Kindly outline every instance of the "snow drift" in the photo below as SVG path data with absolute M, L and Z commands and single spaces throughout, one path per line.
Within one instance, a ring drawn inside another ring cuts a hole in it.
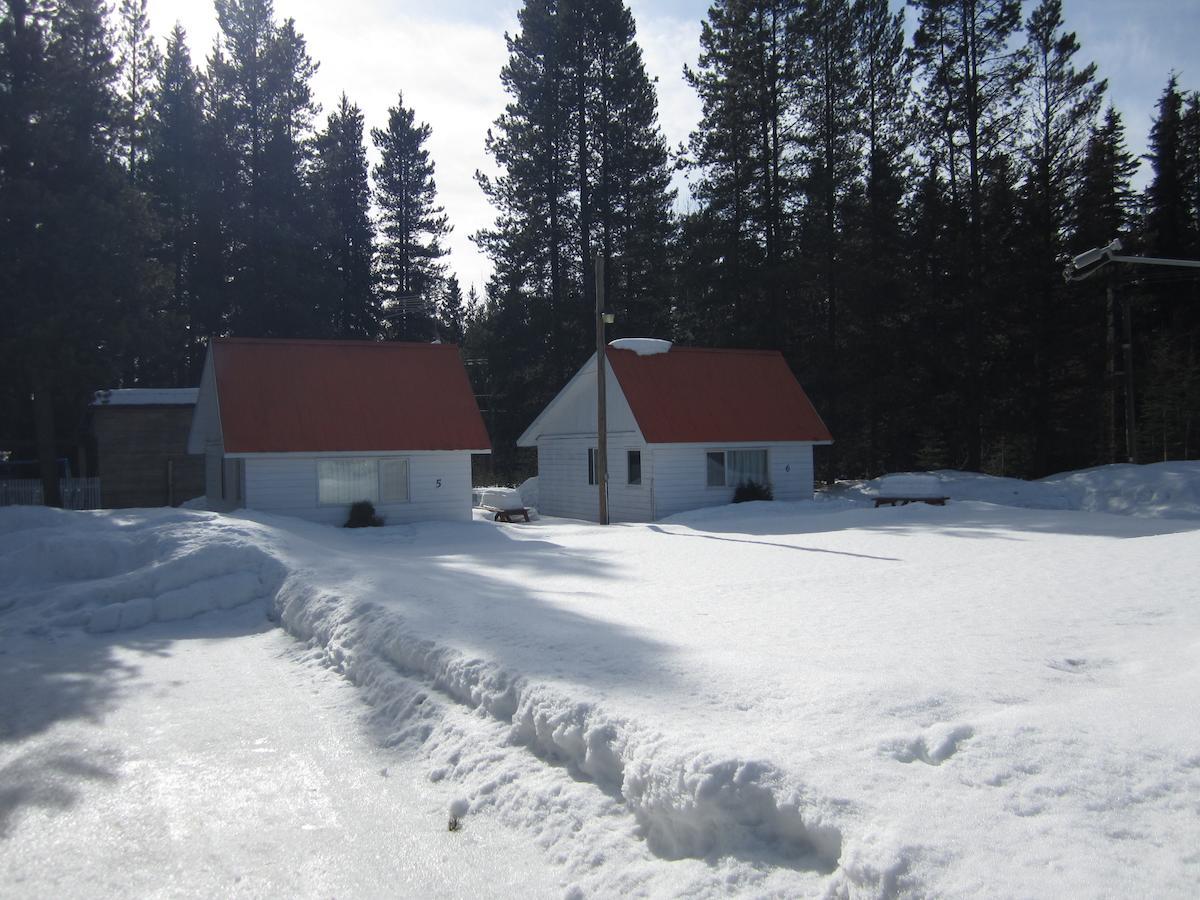
M 491 808 L 561 865 L 570 894 L 890 896 L 1142 893 L 1187 896 L 1200 874 L 1197 757 L 1200 609 L 1194 585 L 1200 530 L 1184 520 L 1197 496 L 1195 463 L 1071 473 L 1035 484 L 937 472 L 951 505 L 871 509 L 871 483 L 840 487 L 841 498 L 815 503 L 754 503 L 686 513 L 656 524 L 604 527 L 551 520 L 511 529 L 483 522 L 389 527 L 354 532 L 257 515 L 239 517 L 177 510 L 82 513 L 0 509 L 0 630 L 119 629 L 255 602 L 361 690 L 380 738 L 427 762 L 430 780 L 453 786 L 455 816 Z M 1090 506 L 1133 514 L 1097 515 Z

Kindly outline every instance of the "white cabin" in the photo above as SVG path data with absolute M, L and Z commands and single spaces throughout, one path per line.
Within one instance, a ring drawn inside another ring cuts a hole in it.
M 811 499 L 813 488 L 813 446 L 833 441 L 827 429 L 779 352 L 675 347 L 664 341 L 630 339 L 611 342 L 606 354 L 608 504 L 610 521 L 652 521 L 686 510 L 730 503 L 738 484 L 749 480 L 770 486 L 776 500 Z M 537 448 L 539 508 L 543 514 L 597 521 L 600 501 L 594 473 L 597 441 L 597 393 L 596 358 L 594 354 L 522 435 L 517 445 Z
M 248 508 L 337 525 L 345 523 L 351 503 L 369 499 L 388 525 L 425 520 L 471 520 L 471 455 L 490 452 L 490 444 L 458 350 L 456 346 L 389 342 L 219 339 L 210 342 L 188 441 L 188 453 L 205 456 L 206 504 L 217 511 Z

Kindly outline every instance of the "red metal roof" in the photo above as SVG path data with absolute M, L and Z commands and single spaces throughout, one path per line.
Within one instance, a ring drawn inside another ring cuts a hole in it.
M 211 344 L 225 451 L 229 453 L 344 452 L 415 450 L 488 450 L 490 443 L 457 346 L 359 341 L 286 340 L 217 338 Z
M 627 399 L 647 443 L 677 443 L 751 441 L 829 441 L 833 438 L 779 352 L 672 347 L 668 352 L 640 356 L 632 350 L 608 348 L 606 356 Z

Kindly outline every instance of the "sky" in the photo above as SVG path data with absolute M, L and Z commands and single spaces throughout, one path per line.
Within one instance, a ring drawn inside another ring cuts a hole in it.
M 313 80 L 314 94 L 323 107 L 319 125 L 344 92 L 363 109 L 368 129 L 382 126 L 402 90 L 405 103 L 433 130 L 427 146 L 435 163 L 438 194 L 453 227 L 449 240 L 450 271 L 457 274 L 465 292 L 473 284 L 481 293 L 492 266 L 469 239 L 473 233 L 492 224 L 495 214 L 474 180 L 476 170 L 495 171 L 483 148 L 486 132 L 507 103 L 498 75 L 506 60 L 505 32 L 516 33 L 518 0 L 275 0 L 277 18 L 293 17 L 320 67 Z M 1124 116 L 1131 151 L 1142 154 L 1155 107 L 1171 70 L 1179 72 L 1181 88 L 1200 89 L 1200 56 L 1195 45 L 1200 29 L 1200 0 L 1064 0 L 1064 19 L 1079 37 L 1082 61 L 1093 60 L 1110 86 L 1109 97 Z M 627 0 L 636 20 L 647 71 L 657 80 L 660 122 L 669 147 L 684 142 L 701 115 L 699 100 L 681 78 L 684 64 L 695 64 L 699 51 L 699 31 L 710 0 Z M 186 28 L 195 63 L 208 56 L 218 29 L 210 0 L 148 0 L 152 28 L 164 37 L 177 20 Z M 681 203 L 686 202 L 686 186 L 680 177 Z

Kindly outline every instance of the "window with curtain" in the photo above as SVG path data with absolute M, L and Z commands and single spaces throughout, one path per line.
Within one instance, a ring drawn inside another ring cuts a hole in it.
M 385 458 L 378 461 L 379 474 L 379 490 L 380 502 L 385 504 L 400 503 L 405 503 L 409 501 L 409 486 L 408 479 L 409 471 L 408 460 L 404 458 Z
M 367 499 L 373 503 L 379 502 L 379 481 L 376 461 L 371 459 L 326 459 L 317 461 L 318 489 L 318 503 L 322 505 L 335 505 L 348 504 Z
M 641 458 L 640 451 L 636 450 L 629 450 L 627 453 L 627 483 L 631 485 L 641 485 Z
M 707 485 L 711 487 L 729 486 L 735 487 L 743 483 L 752 481 L 764 485 L 769 485 L 767 453 L 765 449 L 750 450 L 711 451 L 707 453 Z
M 727 478 L 726 485 L 735 487 L 746 482 L 753 482 L 763 485 L 769 484 L 767 452 L 764 448 L 759 450 L 729 450 L 726 455 Z

